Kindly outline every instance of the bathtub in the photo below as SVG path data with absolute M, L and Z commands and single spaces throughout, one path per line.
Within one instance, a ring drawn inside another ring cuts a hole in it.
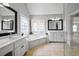
M 33 48 L 40 45 L 48 42 L 47 37 L 48 36 L 44 35 L 32 34 L 34 35 L 29 35 L 28 41 L 29 43 L 29 49 Z

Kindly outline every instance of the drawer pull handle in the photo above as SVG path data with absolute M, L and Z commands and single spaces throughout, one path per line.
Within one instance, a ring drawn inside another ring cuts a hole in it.
M 21 46 L 21 48 L 25 47 L 23 46 L 25 45 Z

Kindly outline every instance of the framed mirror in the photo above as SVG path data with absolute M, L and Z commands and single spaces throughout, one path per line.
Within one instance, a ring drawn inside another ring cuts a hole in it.
M 48 30 L 63 30 L 63 19 L 58 19 L 60 20 L 48 20 Z
M 0 36 L 10 35 L 8 34 L 12 33 L 10 34 L 16 34 L 17 32 L 17 12 L 12 8 L 11 7 L 0 4 L 1 5 L 0 8 Z

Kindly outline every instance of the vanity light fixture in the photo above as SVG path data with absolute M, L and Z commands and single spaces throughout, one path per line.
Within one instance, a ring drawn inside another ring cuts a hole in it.
M 5 19 L 2 21 L 11 21 L 13 19 Z
M 61 18 L 56 17 L 58 18 L 55 18 L 55 20 L 59 20 Z
M 49 18 L 52 20 L 57 20 L 61 19 L 57 17 L 55 18 Z

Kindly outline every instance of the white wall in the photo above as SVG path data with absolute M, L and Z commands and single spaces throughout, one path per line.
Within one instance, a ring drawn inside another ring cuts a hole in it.
M 26 6 L 24 5 L 26 4 L 20 3 L 10 3 L 10 7 L 11 7 L 15 10 L 17 11 L 18 15 L 18 21 L 17 19 L 18 27 L 18 34 L 22 34 L 19 32 L 21 32 L 20 27 L 21 29 L 20 24 L 20 18 L 21 20 L 20 16 L 21 18 L 20 14 L 24 14 L 22 15 L 26 16 L 26 21 L 29 20 L 30 16 L 29 17 L 29 12 Z M 29 32 L 29 31 L 28 30 L 28 32 Z
M 35 33 L 40 33 L 45 34 L 46 32 L 46 21 L 43 16 L 37 15 L 39 16 L 33 16 L 35 15 L 31 16 L 31 19 L 32 31 L 35 35 Z
M 27 17 L 25 15 L 21 14 L 20 15 L 20 34 L 24 33 L 22 34 L 27 35 L 29 34 L 29 21 Z

